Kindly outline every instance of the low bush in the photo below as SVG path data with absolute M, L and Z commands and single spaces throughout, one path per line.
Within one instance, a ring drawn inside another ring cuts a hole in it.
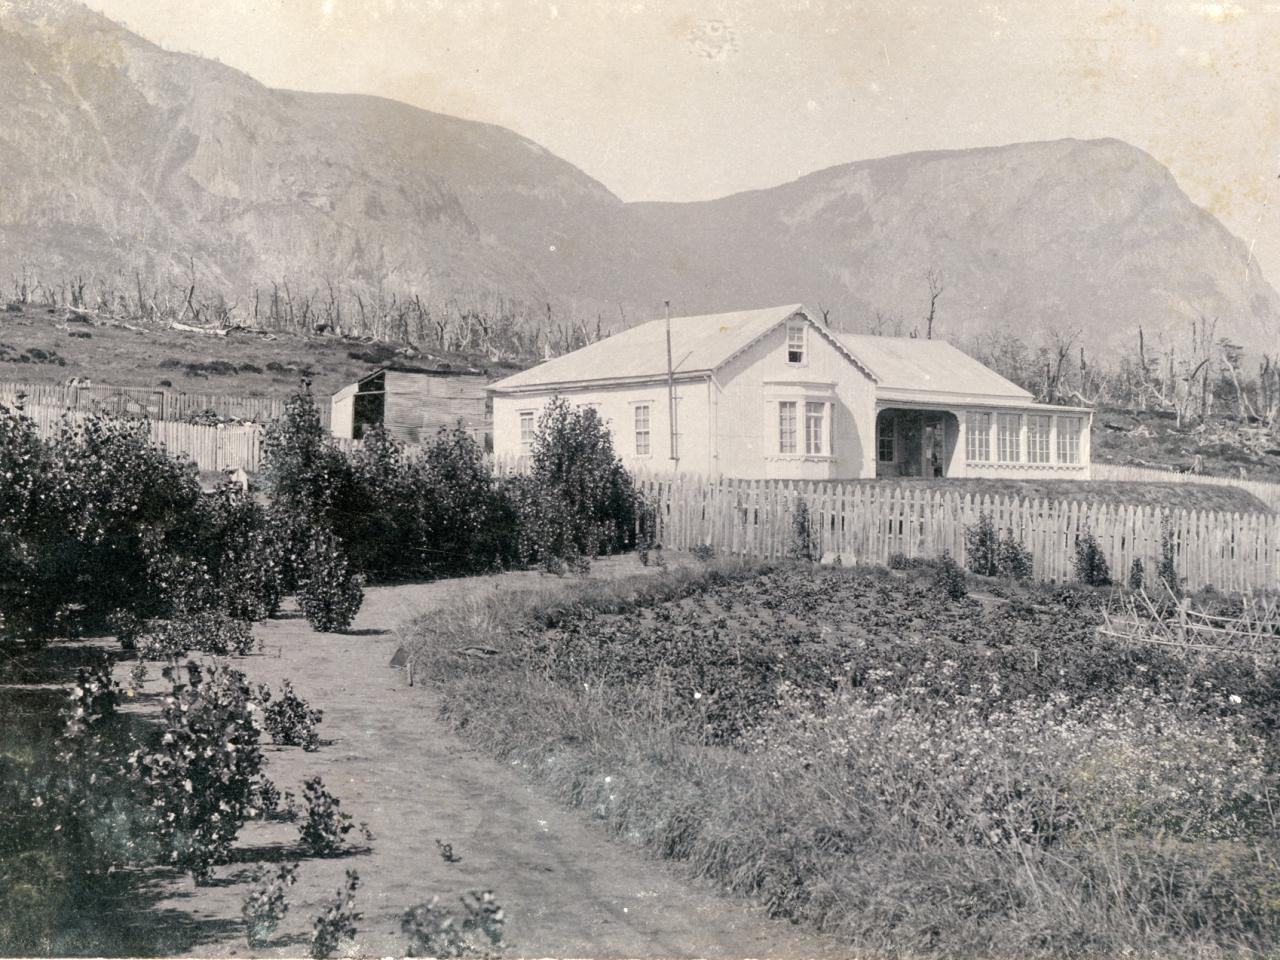
M 309 953 L 313 960 L 322 960 L 331 956 L 344 940 L 354 939 L 357 933 L 357 925 L 363 917 L 354 907 L 356 893 L 360 886 L 359 874 L 354 870 L 347 869 L 345 887 L 338 891 L 332 901 L 314 921 Z
M 319 749 L 320 741 L 316 728 L 323 716 L 322 710 L 311 708 L 306 701 L 296 695 L 289 680 L 284 679 L 279 696 L 273 697 L 266 687 L 259 687 L 258 702 L 263 708 L 263 719 L 265 728 L 275 744 L 298 746 L 309 752 Z
M 255 885 L 242 903 L 241 914 L 244 922 L 247 945 L 252 948 L 266 947 L 270 937 L 288 911 L 287 889 L 295 884 L 298 864 L 280 864 L 274 871 L 265 866 L 258 869 L 254 876 Z
M 1087 530 L 1076 539 L 1074 551 L 1074 573 L 1077 580 L 1089 586 L 1108 586 L 1112 583 L 1108 561 L 1095 535 Z
M 936 566 L 933 578 L 933 584 L 942 594 L 952 600 L 961 600 L 966 598 L 968 594 L 966 578 L 964 572 L 948 552 L 944 552 Z
M 302 560 L 302 570 L 297 599 L 302 612 L 313 629 L 323 632 L 339 632 L 350 627 L 363 602 L 363 592 L 357 575 L 350 569 L 342 545 L 332 533 L 318 528 L 311 536 Z
M 134 640 L 139 660 L 172 661 L 194 651 L 221 656 L 233 655 L 245 656 L 251 653 L 256 644 L 248 623 L 232 619 L 218 610 L 204 610 L 178 619 L 149 621 L 140 628 Z
M 1033 573 L 1033 558 L 1030 550 L 1014 537 L 1012 529 L 1008 529 L 1002 534 L 997 533 L 991 515 L 981 511 L 976 522 L 965 530 L 967 562 L 970 570 L 978 575 L 1006 577 L 1021 581 L 1030 579 Z
M 299 824 L 299 838 L 306 849 L 314 856 L 330 856 L 342 850 L 346 844 L 346 836 L 354 827 L 351 817 L 340 810 L 340 801 L 325 789 L 322 779 L 317 776 L 304 781 L 304 797 L 306 804 L 306 820 Z
M 164 703 L 162 726 L 146 745 L 131 756 L 132 775 L 153 809 L 155 834 L 165 845 L 169 861 L 189 871 L 198 884 L 208 880 L 213 866 L 225 859 L 243 823 L 256 815 L 262 757 L 250 688 L 242 672 L 217 664 L 198 669 L 194 663 L 188 665 L 189 683 L 177 686 Z
M 406 957 L 481 958 L 493 956 L 502 946 L 505 916 L 492 891 L 470 891 L 460 899 L 463 909 L 461 917 L 441 905 L 437 898 L 407 910 L 402 917 L 401 929 L 408 939 Z

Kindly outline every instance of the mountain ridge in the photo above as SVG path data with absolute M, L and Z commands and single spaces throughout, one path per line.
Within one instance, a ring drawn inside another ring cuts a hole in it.
M 665 298 L 690 314 L 804 300 L 849 330 L 919 326 L 927 308 L 926 270 L 943 277 L 937 333 L 957 341 L 1003 329 L 1035 338 L 1070 329 L 1101 350 L 1128 345 L 1140 324 L 1149 336 L 1175 338 L 1198 316 L 1219 318 L 1221 333 L 1254 350 L 1266 350 L 1280 332 L 1280 301 L 1241 240 L 1186 197 L 1169 171 L 1148 154 L 1119 140 L 1057 140 L 905 154 L 826 167 L 776 186 L 696 202 L 623 201 L 601 183 L 529 138 L 505 129 L 369 95 L 278 90 L 215 61 L 163 49 L 72 0 L 0 0 L 0 81 L 10 93 L 0 109 L 0 265 L 0 283 L 24 269 L 53 276 L 187 277 L 237 298 L 279 279 L 322 290 L 327 283 L 372 297 L 378 290 L 418 296 L 437 307 L 510 302 L 539 317 L 544 307 L 607 319 L 654 316 Z

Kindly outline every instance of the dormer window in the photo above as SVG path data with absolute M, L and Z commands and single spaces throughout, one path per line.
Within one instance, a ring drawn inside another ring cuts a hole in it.
M 802 323 L 789 323 L 787 329 L 787 364 L 803 365 L 805 361 L 805 347 L 806 325 Z

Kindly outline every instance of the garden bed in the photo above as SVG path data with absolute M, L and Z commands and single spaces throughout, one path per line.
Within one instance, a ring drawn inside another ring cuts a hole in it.
M 1163 650 L 1109 642 L 1094 633 L 1106 592 L 986 584 L 1000 602 L 946 599 L 931 583 L 932 573 L 751 566 L 715 562 L 653 580 L 511 591 L 442 612 L 415 626 L 418 671 L 440 684 L 444 716 L 466 737 L 527 772 L 628 842 L 637 843 L 864 951 L 948 955 L 1225 955 L 1237 949 L 1272 949 L 1280 940 L 1280 914 L 1273 908 L 1278 842 L 1268 800 L 1274 788 L 1275 673 L 1236 659 L 1193 662 Z

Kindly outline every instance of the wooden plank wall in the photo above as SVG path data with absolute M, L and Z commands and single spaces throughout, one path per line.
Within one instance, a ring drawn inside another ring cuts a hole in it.
M 205 426 L 172 421 L 150 420 L 148 424 L 152 441 L 163 446 L 172 454 L 190 459 L 203 471 L 220 471 L 241 468 L 253 474 L 260 466 L 263 428 L 257 424 Z M 68 411 L 55 407 L 33 406 L 25 409 L 24 413 L 35 422 L 38 431 L 45 437 L 55 433 L 61 425 L 83 419 L 87 414 L 81 411 Z
M 473 432 L 488 430 L 486 407 L 488 378 L 480 375 L 425 374 L 388 370 L 386 374 L 386 397 L 384 423 L 389 435 L 406 443 L 419 444 L 431 440 L 441 427 L 453 427 L 460 418 L 467 429 Z
M 806 502 L 817 555 L 849 564 L 885 564 L 893 554 L 932 559 L 947 551 L 963 565 L 966 558 L 965 530 L 985 511 L 1000 530 L 1010 530 L 1032 553 L 1036 578 L 1059 583 L 1073 579 L 1074 546 L 1079 535 L 1092 530 L 1106 556 L 1114 578 L 1124 579 L 1134 559 L 1142 560 L 1147 576 L 1154 577 L 1161 558 L 1163 530 L 1167 528 L 1180 575 L 1190 587 L 1212 586 L 1228 592 L 1280 586 L 1280 518 L 1273 515 L 1172 510 L 1148 507 L 966 495 L 912 487 L 720 480 L 684 476 L 672 478 L 640 477 L 640 489 L 658 508 L 660 542 L 669 549 L 687 549 L 702 543 L 726 553 L 770 559 L 785 558 L 792 543 L 797 503 Z
M 266 423 L 284 414 L 285 401 L 279 398 L 253 397 L 230 394 L 195 393 L 136 387 L 101 385 L 34 384 L 15 382 L 0 382 L 0 403 L 14 404 L 19 393 L 26 394 L 26 405 L 88 412 L 95 410 L 114 415 L 131 416 L 147 416 L 155 420 L 181 420 L 210 409 L 224 417 Z M 317 400 L 323 422 L 327 426 L 329 418 L 328 403 Z

